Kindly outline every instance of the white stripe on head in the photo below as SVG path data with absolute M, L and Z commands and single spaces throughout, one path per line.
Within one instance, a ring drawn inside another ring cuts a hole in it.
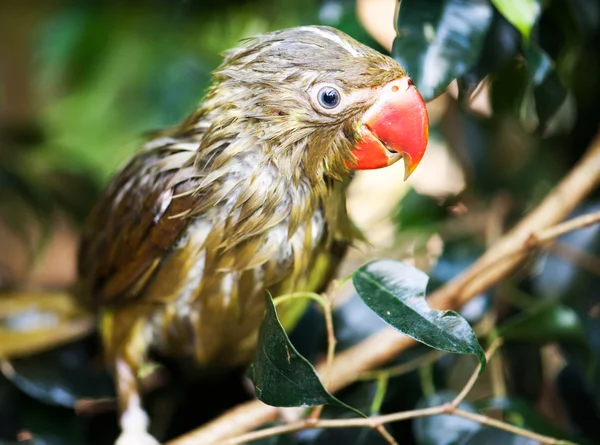
M 363 55 L 361 51 L 360 51 L 348 42 L 340 37 L 339 35 L 331 31 L 325 29 L 314 27 L 304 27 L 305 30 L 315 33 L 326 39 L 331 41 L 335 43 L 339 46 L 344 49 L 348 52 L 354 57 L 359 57 Z

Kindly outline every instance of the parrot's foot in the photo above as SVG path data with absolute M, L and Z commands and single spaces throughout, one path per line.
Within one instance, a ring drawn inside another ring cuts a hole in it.
M 115 443 L 115 445 L 160 445 L 160 443 L 151 435 L 146 431 L 142 431 L 138 430 L 136 431 L 123 431 Z
M 161 445 L 153 436 L 148 433 L 149 419 L 146 413 L 141 406 L 139 398 L 136 393 L 135 395 L 130 396 L 128 406 L 126 410 L 122 412 L 120 422 L 122 431 L 114 445 Z

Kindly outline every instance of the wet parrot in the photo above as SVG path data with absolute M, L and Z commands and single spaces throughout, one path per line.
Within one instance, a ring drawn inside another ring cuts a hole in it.
M 424 101 L 403 68 L 394 60 L 329 27 L 307 26 L 277 31 L 244 40 L 240 46 L 225 53 L 222 63 L 213 73 L 212 84 L 197 109 L 175 127 L 154 134 L 112 180 L 94 206 L 82 234 L 78 261 L 79 267 L 78 298 L 98 311 L 106 361 L 115 378 L 122 430 L 117 445 L 142 445 L 158 443 L 147 431 L 149 421 L 140 399 L 137 375 L 151 348 L 167 355 L 192 357 L 200 368 L 223 369 L 249 364 L 256 345 L 258 330 L 264 315 L 266 290 L 275 296 L 297 291 L 319 291 L 331 277 L 346 247 L 357 233 L 346 214 L 345 193 L 354 170 L 377 169 L 403 159 L 407 178 L 424 156 L 428 138 L 428 117 Z

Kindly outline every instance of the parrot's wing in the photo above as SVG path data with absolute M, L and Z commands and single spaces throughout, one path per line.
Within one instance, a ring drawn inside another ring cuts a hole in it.
M 190 218 L 182 217 L 182 213 L 193 207 L 203 198 L 202 194 L 184 193 L 197 186 L 193 176 L 178 182 L 177 178 L 181 176 L 186 164 L 194 153 L 193 149 L 167 145 L 155 149 L 142 151 L 118 174 L 92 211 L 83 233 L 79 253 L 79 284 L 76 291 L 80 299 L 97 304 L 124 303 L 133 299 L 143 290 L 165 257 L 184 233 L 190 222 Z

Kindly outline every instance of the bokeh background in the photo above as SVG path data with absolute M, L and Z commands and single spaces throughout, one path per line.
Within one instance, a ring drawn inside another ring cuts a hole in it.
M 600 4 L 595 0 L 513 0 L 532 11 L 530 20 L 515 21 L 502 6 L 512 2 L 480 0 L 405 0 L 397 18 L 395 0 L 223 0 L 219 1 L 165 0 L 2 0 L 0 4 L 0 290 L 0 443 L 107 444 L 115 439 L 116 423 L 110 378 L 103 370 L 91 317 L 76 307 L 66 291 L 76 278 L 75 257 L 79 230 L 93 202 L 116 169 L 141 145 L 146 133 L 177 123 L 198 105 L 223 52 L 245 36 L 302 24 L 329 24 L 402 62 L 428 100 L 431 145 L 418 171 L 404 184 L 401 163 L 379 172 L 359 173 L 351 186 L 347 207 L 371 243 L 354 247 L 341 270 L 342 277 L 373 257 L 400 258 L 430 273 L 432 289 L 460 273 L 550 190 L 581 156 L 597 134 L 600 115 Z M 597 225 L 571 234 L 537 255 L 516 274 L 473 301 L 462 312 L 482 336 L 500 332 L 508 343 L 469 404 L 536 431 L 589 443 L 600 443 L 600 229 Z M 149 371 L 148 392 L 154 431 L 161 438 L 173 437 L 249 397 L 238 372 L 216 383 L 184 382 L 176 365 L 167 363 Z M 395 360 L 399 363 L 424 357 L 419 369 L 391 380 L 379 412 L 392 412 L 438 402 L 460 388 L 474 363 L 468 358 L 446 356 L 433 361 L 425 348 L 415 348 Z M 405 443 L 520 443 L 512 436 L 441 417 L 393 426 L 393 433 Z M 342 350 L 383 327 L 346 285 L 340 297 L 335 321 Z M 324 329 L 318 309 L 311 308 L 294 333 L 299 348 L 311 359 L 323 356 Z M 366 433 L 326 431 L 273 440 L 270 444 L 380 443 L 379 436 Z M 343 399 L 369 410 L 377 383 L 367 380 L 343 392 Z M 600 211 L 600 198 L 596 191 L 576 212 Z M 332 409 L 327 416 L 346 416 Z

